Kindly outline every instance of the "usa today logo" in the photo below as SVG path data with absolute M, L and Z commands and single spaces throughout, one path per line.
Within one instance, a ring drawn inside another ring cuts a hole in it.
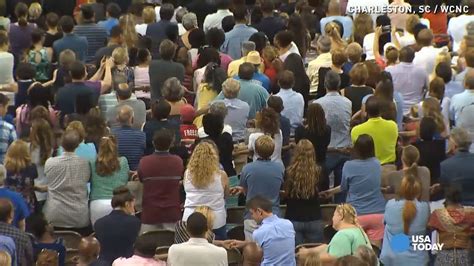
M 415 235 L 411 236 L 411 239 L 408 235 L 402 234 L 398 234 L 393 236 L 390 243 L 392 249 L 395 253 L 399 253 L 411 250 L 416 251 L 438 251 L 443 249 L 444 243 L 432 243 L 430 237 L 426 235 Z

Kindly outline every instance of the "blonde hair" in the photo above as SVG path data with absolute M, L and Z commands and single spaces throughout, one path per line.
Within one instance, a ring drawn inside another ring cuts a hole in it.
M 443 49 L 441 52 L 439 52 L 435 59 L 435 62 L 433 70 L 429 77 L 430 82 L 431 81 L 435 78 L 437 77 L 436 72 L 436 68 L 438 65 L 439 64 L 443 62 L 448 64 L 451 65 L 451 61 L 452 59 L 450 53 L 446 50 Z
M 30 19 L 36 19 L 40 17 L 42 12 L 42 8 L 40 4 L 41 3 L 33 2 L 29 7 L 28 12 Z
M 256 141 L 255 142 L 255 152 L 258 156 L 259 157 L 263 159 L 270 159 L 275 149 L 275 145 L 274 141 L 270 136 L 266 135 L 261 135 L 263 136 L 258 137 Z
M 191 178 L 191 182 L 196 188 L 200 189 L 205 188 L 214 180 L 214 176 L 219 170 L 219 158 L 218 153 L 215 146 L 211 143 L 206 141 L 207 142 L 202 142 L 197 145 L 194 150 L 189 161 L 187 169 L 189 172 Z
M 109 136 L 107 137 L 103 137 L 100 142 L 99 150 L 95 164 L 96 164 L 96 173 L 101 176 L 106 176 L 111 174 L 116 171 L 120 170 L 120 163 L 118 157 L 118 152 L 116 140 L 114 136 Z
M 360 44 L 362 44 L 364 37 L 368 34 L 374 32 L 374 23 L 371 16 L 368 14 L 363 13 L 356 16 L 354 20 L 353 35 L 353 39 Z
M 4 161 L 4 165 L 7 170 L 14 173 L 18 173 L 25 168 L 31 164 L 31 156 L 26 142 L 22 140 L 15 140 L 9 147 L 6 153 Z
M 116 65 L 123 65 L 128 63 L 129 59 L 129 57 L 127 49 L 122 47 L 118 47 L 114 49 L 112 53 L 112 57 Z
M 80 140 L 78 141 L 82 142 L 85 139 L 86 135 L 85 129 L 84 128 L 82 122 L 78 121 L 71 121 L 66 128 L 66 131 L 72 130 L 77 132 L 79 136 Z
M 314 196 L 317 192 L 317 186 L 321 172 L 321 167 L 316 164 L 316 158 L 314 148 L 311 142 L 306 139 L 301 139 L 298 143 L 295 149 L 292 162 L 288 167 L 286 172 L 287 176 L 286 186 L 286 190 L 289 195 L 294 198 L 308 199 Z
M 143 9 L 143 14 L 142 12 L 143 19 L 145 24 L 149 24 L 155 22 L 156 20 L 156 15 L 154 7 L 150 6 L 148 6 Z
M 417 15 L 413 14 L 411 16 L 410 14 L 407 18 L 405 26 L 406 31 L 410 33 L 410 34 L 414 34 L 414 29 L 416 25 L 420 23 L 419 17 Z
M 7 251 L 0 251 L 0 265 L 11 265 L 12 263 L 12 259 L 10 255 Z
M 132 14 L 127 14 L 122 16 L 121 16 L 119 20 L 119 25 L 123 32 L 124 39 L 126 44 L 127 48 L 131 48 L 136 47 L 138 40 L 138 35 L 135 29 L 136 22 Z
M 439 101 L 435 98 L 426 98 L 422 103 L 423 116 L 429 117 L 433 118 L 436 123 L 439 133 L 443 133 L 446 129 L 446 124 L 445 126 L 444 118 L 441 112 L 441 109 Z
M 207 221 L 208 230 L 212 230 L 214 223 L 215 218 L 215 214 L 213 210 L 207 206 L 200 205 L 194 211 L 202 214 L 206 217 Z
M 340 49 L 345 49 L 347 45 L 345 41 L 342 38 L 340 34 L 340 26 L 333 22 L 327 23 L 324 29 L 325 33 L 330 37 L 331 41 L 331 50 Z
M 360 227 L 360 226 L 357 219 L 357 214 L 355 209 L 351 204 L 347 203 L 342 203 L 336 207 L 336 212 L 338 212 L 341 216 L 344 222 Z
M 304 266 L 321 266 L 322 264 L 319 253 L 314 252 L 310 252 L 312 253 L 306 258 L 304 262 Z

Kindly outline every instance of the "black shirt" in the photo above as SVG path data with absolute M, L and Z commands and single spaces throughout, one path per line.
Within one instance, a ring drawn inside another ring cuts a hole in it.
M 431 185 L 439 182 L 440 172 L 440 163 L 446 159 L 446 140 L 442 139 L 441 140 L 421 141 L 421 140 L 412 144 L 419 149 L 420 157 L 418 163 L 419 166 L 426 166 L 430 170 L 431 176 Z
M 224 169 L 224 170 L 228 176 L 228 177 L 235 176 L 236 172 L 233 166 L 233 154 L 232 156 L 234 145 L 233 147 L 233 142 L 232 137 L 229 133 L 225 132 L 216 137 L 211 137 L 209 136 L 203 139 L 208 139 L 214 141 L 218 148 L 219 152 L 219 157 L 220 163 Z M 200 142 L 199 138 L 196 142 L 196 144 Z
M 327 149 L 330 142 L 331 136 L 331 130 L 330 126 L 326 125 L 326 129 L 325 129 L 323 134 L 319 134 L 310 132 L 307 128 L 303 126 L 299 126 L 295 131 L 295 140 L 297 144 L 300 139 L 308 139 L 313 144 L 315 151 L 316 156 L 316 160 L 319 164 L 325 162 L 326 158 Z
M 285 26 L 282 20 L 278 17 L 272 16 L 268 16 L 270 17 L 264 17 L 259 23 L 255 25 L 255 28 L 259 31 L 264 32 L 271 44 L 273 44 L 273 40 L 275 35 L 279 32 L 285 29 Z
M 106 261 L 110 264 L 116 259 L 120 257 L 131 257 L 133 254 L 133 246 L 140 230 L 141 224 L 140 220 L 134 216 L 126 214 L 126 213 L 120 210 L 113 210 L 110 214 L 96 221 L 94 226 L 96 237 L 100 243 L 101 247 L 99 257 L 101 261 Z
M 285 218 L 292 221 L 303 222 L 307 222 L 311 221 L 320 220 L 322 216 L 321 214 L 319 198 L 317 193 L 312 197 L 308 199 L 303 199 L 293 198 L 289 196 L 287 199 L 287 207 L 285 215 Z
M 47 32 L 45 33 L 44 46 L 45 47 L 52 47 L 54 42 L 57 40 L 61 39 L 63 36 L 62 32 L 57 32 L 56 34 L 52 34 Z
M 371 87 L 365 86 L 356 86 L 352 85 L 344 89 L 344 96 L 349 99 L 352 103 L 352 114 L 354 114 L 360 110 L 361 110 L 362 103 L 362 99 L 367 95 L 375 93 L 374 92 L 374 91 Z
M 325 96 L 326 92 L 326 90 L 324 86 L 325 82 L 325 77 L 327 73 L 332 69 L 323 67 L 319 69 L 318 76 L 319 84 L 318 82 L 317 98 L 319 98 Z M 347 74 L 342 72 L 342 73 L 338 74 L 340 75 L 341 84 L 340 85 L 340 89 L 347 88 L 350 84 L 350 78 Z

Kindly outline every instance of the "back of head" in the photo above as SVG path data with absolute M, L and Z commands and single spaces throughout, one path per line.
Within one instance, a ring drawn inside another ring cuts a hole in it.
M 261 2 L 261 11 L 265 14 L 272 14 L 272 13 L 275 8 L 275 4 L 274 6 L 273 0 L 265 0 Z
M 366 134 L 363 134 L 359 136 L 354 144 L 354 146 L 353 151 L 356 158 L 362 160 L 368 159 L 374 157 L 375 157 L 375 145 L 373 139 L 370 135 Z
M 175 44 L 171 41 L 167 39 L 164 39 L 160 44 L 159 48 L 159 52 L 161 59 L 169 61 L 170 59 L 171 61 L 175 54 Z
M 120 7 L 117 3 L 111 2 L 113 3 L 109 3 L 106 8 L 106 11 L 109 17 L 116 18 L 117 20 L 120 16 L 122 12 L 121 8 Z
M 350 43 L 346 48 L 346 51 L 345 51 L 350 62 L 351 61 L 353 63 L 357 63 L 361 61 L 361 57 L 363 52 L 363 50 L 360 44 L 356 42 L 352 42 L 354 43 Z
M 30 63 L 24 62 L 20 62 L 17 66 L 15 72 L 16 75 L 18 79 L 23 80 L 27 80 L 32 79 L 35 77 L 36 73 L 36 68 Z
M 267 45 L 268 40 L 266 36 L 263 32 L 256 32 L 250 36 L 249 41 L 254 42 L 255 44 L 255 50 L 260 53 L 262 53 L 262 51 Z
M 152 114 L 153 118 L 159 120 L 166 119 L 169 115 L 171 110 L 171 106 L 166 100 L 162 99 L 153 103 L 151 108 L 152 110 Z
M 232 10 L 236 23 L 241 23 L 246 22 L 247 18 L 247 9 L 245 5 L 236 5 L 238 6 L 234 6 L 234 7 Z
M 4 47 L 8 46 L 9 43 L 8 34 L 6 31 L 2 30 L 0 30 L 0 47 Z
M 255 143 L 255 151 L 259 158 L 266 160 L 270 159 L 273 153 L 275 148 L 275 144 L 273 140 L 270 136 L 265 135 L 258 137 Z
M 399 55 L 400 62 L 411 63 L 413 62 L 415 56 L 415 52 L 412 47 L 407 46 L 405 47 L 404 47 L 400 50 Z
M 416 147 L 412 145 L 407 145 L 409 146 L 404 147 L 402 153 L 402 161 L 405 167 L 407 167 L 404 172 L 405 175 L 410 175 L 414 177 L 418 177 L 418 165 L 417 163 L 419 159 L 420 155 L 419 151 Z
M 9 199 L 4 198 L 0 198 L 0 222 L 9 223 L 13 218 L 13 212 L 14 210 L 13 205 Z
M 279 32 L 275 36 L 275 43 L 278 48 L 284 48 L 289 46 L 294 39 L 294 36 L 292 32 L 287 30 Z
M 180 80 L 175 77 L 171 77 L 173 78 L 169 78 L 163 83 L 162 90 L 162 95 L 167 101 L 172 102 L 177 102 L 181 100 L 184 94 L 184 87 L 182 86 Z
M 366 262 L 359 258 L 355 256 L 351 255 L 348 255 L 341 257 L 336 260 L 335 266 L 367 266 L 367 262 Z
M 240 91 L 240 83 L 236 80 L 232 78 L 229 78 L 223 82 L 222 85 L 222 90 L 225 97 L 230 99 L 237 98 Z
M 465 76 L 464 83 L 465 88 L 470 90 L 474 90 L 474 71 L 472 68 L 470 71 L 469 69 Z
M 255 67 L 250 63 L 243 63 L 243 64 L 239 66 L 239 70 L 238 74 L 240 79 L 245 80 L 252 80 L 253 76 L 255 72 Z
M 418 34 L 417 43 L 423 47 L 427 46 L 431 46 L 433 41 L 433 34 L 431 30 L 427 29 L 422 29 Z
M 279 96 L 271 95 L 268 99 L 267 101 L 267 105 L 268 107 L 273 109 L 278 114 L 282 112 L 284 108 L 283 104 L 283 100 Z
M 52 12 L 51 12 L 46 15 L 46 25 L 50 28 L 56 28 L 58 25 L 59 21 L 59 17 L 56 13 Z
M 86 70 L 85 65 L 81 62 L 82 61 L 76 60 L 69 66 L 69 71 L 72 79 L 75 80 L 82 80 L 86 78 Z
M 75 150 L 79 145 L 81 141 L 80 137 L 78 132 L 74 130 L 66 130 L 63 135 L 62 138 L 62 145 L 63 149 L 67 152 L 74 152 Z
M 216 101 L 212 103 L 211 103 L 209 111 L 209 113 L 215 114 L 219 116 L 224 120 L 228 113 L 228 110 L 224 102 L 222 101 Z
M 436 66 L 435 70 L 436 76 L 442 78 L 445 84 L 450 82 L 452 79 L 452 70 L 450 64 L 446 62 L 441 62 Z
M 332 64 L 337 67 L 342 67 L 347 61 L 347 56 L 344 50 L 340 49 L 336 49 L 331 52 L 332 54 Z
M 231 1 L 229 0 L 217 0 L 216 3 L 216 8 L 219 9 L 229 9 L 230 5 L 231 5 Z
M 327 91 L 337 91 L 340 89 L 341 81 L 340 75 L 334 71 L 331 70 L 326 73 L 324 81 L 324 85 Z
M 410 15 L 407 18 L 405 27 L 408 33 L 413 34 L 414 34 L 414 31 L 415 25 L 419 24 L 420 22 L 418 15 L 414 14 Z
M 126 202 L 132 202 L 135 198 L 128 188 L 127 186 L 119 186 L 113 190 L 113 194 L 111 202 L 112 208 L 116 208 L 125 207 Z
M 64 33 L 70 33 L 73 31 L 74 27 L 74 21 L 72 17 L 68 16 L 64 16 L 59 20 L 59 24 L 61 29 Z
M 25 3 L 21 2 L 20 1 L 17 5 L 16 3 L 15 9 L 14 11 L 16 16 L 18 19 L 18 25 L 23 27 L 28 25 L 27 16 L 28 18 L 28 7 Z
M 435 77 L 430 83 L 429 86 L 429 95 L 432 97 L 434 97 L 440 101 L 444 98 L 445 92 L 445 83 L 443 79 L 439 77 Z
M 278 83 L 281 89 L 290 89 L 294 86 L 295 82 L 295 77 L 292 71 L 288 70 L 285 70 L 280 72 L 278 80 Z
M 80 6 L 82 7 L 80 7 L 82 19 L 85 20 L 89 21 L 93 19 L 95 15 L 94 12 L 94 10 L 92 6 L 93 5 L 87 4 L 83 5 Z
M 119 110 L 117 114 L 117 118 L 118 122 L 122 125 L 131 125 L 131 123 L 134 117 L 134 113 L 132 108 L 128 105 L 123 105 Z
M 353 85 L 365 85 L 367 81 L 369 75 L 368 70 L 365 64 L 361 63 L 356 63 L 352 68 L 349 73 L 351 80 Z
M 189 42 L 192 48 L 194 48 L 198 49 L 205 45 L 206 40 L 206 36 L 205 32 L 201 29 L 197 28 L 198 29 L 193 29 L 189 34 L 188 36 Z
M 377 256 L 372 248 L 367 247 L 369 246 L 364 245 L 360 245 L 357 249 L 354 255 L 363 261 L 367 263 L 367 266 L 378 266 L 379 264 Z
M 255 210 L 260 209 L 268 213 L 271 213 L 272 211 L 272 206 L 273 206 L 272 202 L 268 199 L 259 195 L 258 195 L 247 201 L 246 206 L 249 209 Z
M 154 257 L 156 248 L 158 247 L 158 244 L 154 235 L 150 234 L 143 234 L 139 236 L 135 242 L 134 246 L 135 254 L 139 255 L 141 257 L 148 258 L 152 259 Z
M 229 15 L 230 16 L 227 16 L 222 19 L 222 24 L 221 22 L 222 28 L 226 33 L 232 30 L 235 25 L 235 20 L 233 16 Z
M 256 50 L 256 46 L 255 42 L 251 41 L 247 41 L 242 43 L 242 54 L 243 56 L 247 56 L 249 52 L 254 51 Z
M 168 129 L 164 128 L 165 129 L 159 129 L 161 130 L 155 132 L 153 138 L 153 144 L 154 146 L 157 151 L 167 151 L 169 150 L 174 139 L 174 135 L 172 131 Z
M 216 138 L 221 134 L 224 127 L 224 122 L 223 118 L 219 115 L 211 113 L 207 113 L 209 114 L 204 115 L 202 122 L 205 133 L 211 137 L 212 138 Z
M 367 100 L 365 104 L 366 111 L 369 117 L 371 118 L 380 116 L 380 100 L 375 96 L 370 96 Z
M 273 138 L 276 134 L 279 134 L 280 128 L 279 121 L 279 117 L 275 110 L 271 109 L 273 108 L 263 108 L 258 114 L 257 112 L 256 121 L 256 125 L 264 134 L 268 134 L 269 135 Z
M 174 14 L 174 8 L 173 4 L 169 3 L 166 3 L 162 5 L 160 9 L 160 18 L 165 21 L 170 21 L 172 18 Z
M 45 214 L 39 213 L 35 214 L 34 214 L 29 217 L 28 218 L 28 226 L 29 232 L 30 232 L 38 239 L 40 239 L 47 231 L 49 223 L 46 219 L 44 215 Z
M 128 51 L 126 48 L 122 47 L 118 47 L 114 49 L 112 53 L 112 57 L 115 65 L 123 65 L 128 63 L 129 59 Z
M 328 53 L 331 49 L 331 41 L 330 37 L 324 35 L 320 37 L 317 42 L 317 46 L 318 50 L 322 53 Z
M 189 216 L 186 222 L 186 228 L 191 237 L 196 237 L 200 238 L 203 237 L 208 230 L 208 226 L 206 217 L 201 213 L 197 212 L 195 212 Z
M 451 130 L 450 137 L 452 139 L 458 150 L 463 151 L 468 151 L 472 143 L 472 139 L 468 131 L 465 129 L 461 127 L 455 127 L 455 128 Z
M 100 252 L 100 244 L 98 240 L 94 237 L 83 237 L 80 242 L 79 244 L 78 251 L 81 262 L 86 263 L 91 263 L 97 259 Z
M 218 49 L 221 47 L 225 40 L 225 34 L 223 30 L 218 28 L 212 28 L 208 30 L 205 37 L 206 37 L 206 42 L 212 47 Z
M 445 193 L 445 197 L 446 201 L 445 200 L 445 205 L 451 204 L 453 205 L 462 204 L 462 189 L 459 185 L 455 185 L 453 184 L 444 189 Z
M 437 125 L 435 121 L 432 117 L 428 117 L 426 116 L 421 119 L 419 129 L 419 135 L 420 139 L 425 141 L 429 141 L 433 140 L 435 135 L 437 132 Z
M 188 31 L 197 27 L 198 25 L 196 13 L 190 12 L 184 15 L 182 19 L 182 24 L 184 28 Z M 154 13 L 154 10 L 153 11 Z

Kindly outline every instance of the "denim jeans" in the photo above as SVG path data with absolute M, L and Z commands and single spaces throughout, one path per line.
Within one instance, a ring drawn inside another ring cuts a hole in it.
M 305 243 L 323 243 L 323 222 L 320 220 L 314 220 L 316 221 L 303 222 L 291 221 L 293 224 L 295 232 L 295 244 L 298 245 Z
M 346 161 L 350 160 L 350 155 L 338 152 L 328 152 L 326 158 L 326 169 L 328 176 L 329 176 L 331 172 L 334 172 L 334 187 L 336 187 L 340 185 L 342 177 L 342 169 Z M 345 202 L 346 198 L 346 193 L 341 192 L 335 195 L 335 203 L 338 203 Z
M 215 229 L 212 230 L 215 235 L 215 240 L 226 240 L 227 238 L 227 230 L 225 225 L 219 228 Z

